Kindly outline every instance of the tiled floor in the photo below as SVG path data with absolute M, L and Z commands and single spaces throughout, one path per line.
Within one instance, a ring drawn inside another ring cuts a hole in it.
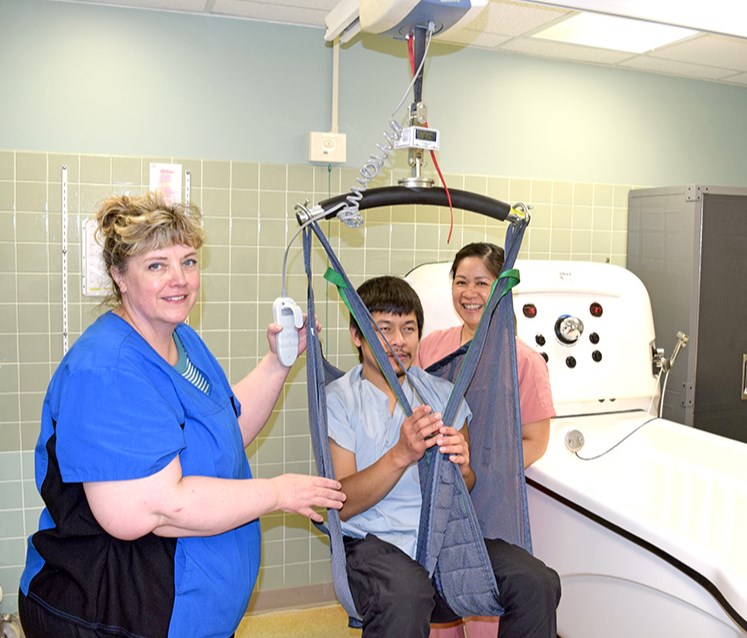
M 349 629 L 347 625 L 348 617 L 340 605 L 330 605 L 322 607 L 255 614 L 245 617 L 237 630 L 235 638 L 360 638 L 361 634 L 360 630 Z

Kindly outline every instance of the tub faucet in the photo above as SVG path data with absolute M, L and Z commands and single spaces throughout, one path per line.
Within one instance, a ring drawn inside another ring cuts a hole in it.
M 661 389 L 657 414 L 661 418 L 663 414 L 664 400 L 669 373 L 681 349 L 685 347 L 689 340 L 689 336 L 681 331 L 676 332 L 676 343 L 672 353 L 671 357 L 667 358 L 662 349 L 656 348 L 653 359 L 653 371 L 654 375 L 659 375 L 658 382 L 661 378 L 663 373 L 663 381 L 661 384 Z
M 689 336 L 681 331 L 676 332 L 676 343 L 672 353 L 671 357 L 667 358 L 663 348 L 656 348 L 653 357 L 653 371 L 655 375 L 661 372 L 668 373 L 672 368 L 679 353 L 682 348 L 686 347 L 689 340 Z

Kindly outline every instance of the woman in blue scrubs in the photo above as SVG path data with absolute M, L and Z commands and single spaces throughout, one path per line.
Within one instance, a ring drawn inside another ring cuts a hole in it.
M 270 416 L 289 371 L 276 357 L 277 324 L 268 326 L 269 351 L 253 371 L 232 387 L 205 343 L 185 322 L 196 301 L 200 285 L 199 250 L 204 240 L 199 209 L 170 203 L 151 193 L 141 197 L 114 197 L 105 202 L 96 215 L 106 266 L 112 282 L 111 308 L 85 331 L 61 362 L 47 389 L 35 458 L 37 486 L 45 504 L 38 531 L 29 538 L 26 566 L 22 576 L 19 597 L 21 619 L 27 638 L 73 637 L 226 638 L 234 633 L 244 613 L 260 566 L 259 516 L 272 511 L 298 512 L 318 522 L 322 518 L 312 507 L 340 508 L 344 497 L 336 480 L 299 475 L 284 475 L 268 479 L 252 478 L 244 449 L 257 435 Z M 299 332 L 299 353 L 305 349 L 305 330 Z

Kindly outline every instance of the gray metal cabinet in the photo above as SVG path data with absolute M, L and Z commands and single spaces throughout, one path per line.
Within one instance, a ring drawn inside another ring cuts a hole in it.
M 745 375 L 747 364 L 747 189 L 692 185 L 688 186 L 631 190 L 629 195 L 627 267 L 642 280 L 650 295 L 658 345 L 671 354 L 677 331 L 684 331 L 689 337 L 689 343 L 680 353 L 667 382 L 663 412 L 665 418 L 735 439 L 747 442 L 747 391 Z

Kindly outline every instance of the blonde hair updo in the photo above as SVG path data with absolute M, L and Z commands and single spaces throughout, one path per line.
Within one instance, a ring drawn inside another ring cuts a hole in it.
M 102 202 L 94 217 L 97 223 L 96 235 L 103 248 L 104 263 L 112 285 L 112 291 L 104 302 L 114 306 L 122 303 L 121 291 L 112 276 L 112 266 L 120 272 L 125 272 L 130 257 L 173 245 L 186 245 L 198 250 L 204 243 L 204 232 L 202 226 L 202 214 L 197 206 L 169 202 L 159 194 L 150 192 L 141 196 L 132 196 L 125 195 L 112 197 Z

